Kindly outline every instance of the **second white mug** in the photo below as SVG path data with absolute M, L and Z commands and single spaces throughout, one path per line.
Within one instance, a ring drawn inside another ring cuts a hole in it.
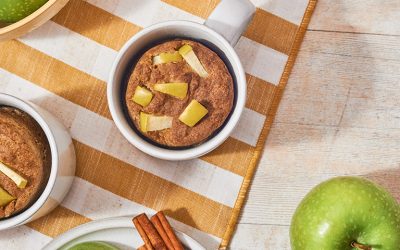
M 21 225 L 33 220 L 37 219 L 47 214 L 60 204 L 68 192 L 74 179 L 76 163 L 76 155 L 71 137 L 64 126 L 51 114 L 42 108 L 31 103 L 10 95 L 0 93 L 0 106 L 8 106 L 16 108 L 23 111 L 32 117 L 40 126 L 44 132 L 49 143 L 52 163 L 51 162 L 50 175 L 42 193 L 37 200 L 24 211 L 8 218 L 4 218 L 0 220 L 0 230 L 6 229 Z

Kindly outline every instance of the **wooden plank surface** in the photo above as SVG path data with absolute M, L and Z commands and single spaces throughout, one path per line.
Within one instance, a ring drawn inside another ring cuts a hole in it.
M 340 0 L 331 1 L 323 0 L 318 2 L 317 10 L 314 15 L 310 24 L 309 28 L 313 30 L 319 30 L 336 31 L 362 33 L 390 35 L 400 35 L 400 27 L 398 23 L 400 19 L 399 2 L 398 0 Z
M 381 1 L 377 0 L 341 0 L 337 1 L 319 0 L 316 9 L 288 84 L 274 124 L 266 144 L 265 152 L 258 169 L 236 233 L 231 244 L 231 249 L 290 249 L 289 238 L 289 228 L 291 216 L 301 199 L 313 186 L 331 177 L 341 175 L 361 175 L 371 179 L 388 188 L 400 202 L 400 130 L 400 1 L 396 0 Z

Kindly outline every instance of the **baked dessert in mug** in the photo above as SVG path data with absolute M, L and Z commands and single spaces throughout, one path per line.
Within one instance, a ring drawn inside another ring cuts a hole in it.
M 38 123 L 30 116 L 26 113 L 16 108 L 5 106 L 0 106 L 0 218 L 9 217 L 22 211 L 30 206 L 41 194 L 48 180 L 51 166 L 51 156 L 50 147 L 44 132 Z
M 196 145 L 208 139 L 217 130 L 222 126 L 232 110 L 234 95 L 233 79 L 222 59 L 213 51 L 199 42 L 178 39 L 162 43 L 146 51 L 140 58 L 134 66 L 128 80 L 125 100 L 129 116 L 136 128 L 146 137 L 152 141 L 165 146 L 174 147 L 180 147 Z

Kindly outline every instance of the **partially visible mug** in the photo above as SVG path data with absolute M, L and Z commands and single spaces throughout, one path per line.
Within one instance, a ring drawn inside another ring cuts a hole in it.
M 204 155 L 217 147 L 227 139 L 234 129 L 239 120 L 245 105 L 246 99 L 246 76 L 242 65 L 233 47 L 237 42 L 251 20 L 255 10 L 254 5 L 247 0 L 222 0 L 204 24 L 205 25 L 187 21 L 169 21 L 156 24 L 146 28 L 134 35 L 123 47 L 119 52 L 112 68 L 108 82 L 107 91 L 107 96 L 109 108 L 113 119 L 116 125 L 124 137 L 132 144 L 140 150 L 148 154 L 161 159 L 170 160 L 185 160 L 195 158 Z M 124 112 L 125 108 L 123 102 L 124 96 L 123 90 L 126 83 L 124 79 L 131 66 L 132 59 L 140 56 L 144 49 L 148 48 L 149 44 L 157 44 L 157 42 L 175 39 L 176 38 L 183 38 L 195 40 L 208 46 L 223 59 L 231 74 L 234 81 L 234 86 L 235 94 L 233 108 L 230 115 L 222 128 L 213 136 L 206 141 L 193 147 L 184 149 L 179 149 L 163 148 L 145 140 L 131 127 L 127 117 Z
M 17 226 L 22 225 L 45 215 L 51 211 L 60 204 L 68 192 L 70 188 L 74 178 L 76 162 L 76 157 L 74 148 L 71 137 L 64 126 L 52 115 L 49 112 L 34 104 L 10 95 L 0 93 L 0 106 L 7 106 L 19 109 L 31 116 L 40 126 L 44 132 L 49 144 L 51 153 L 51 165 L 49 177 L 44 189 L 36 201 L 33 202 L 29 207 L 18 214 L 0 220 L 0 230 L 11 228 Z

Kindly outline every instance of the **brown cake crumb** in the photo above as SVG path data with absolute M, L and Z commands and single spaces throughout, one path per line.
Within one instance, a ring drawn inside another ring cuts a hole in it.
M 125 97 L 129 116 L 140 132 L 139 118 L 140 112 L 143 112 L 156 115 L 165 115 L 173 117 L 173 121 L 172 128 L 144 133 L 143 135 L 156 142 L 163 145 L 177 147 L 194 145 L 202 142 L 212 135 L 224 122 L 228 116 L 232 108 L 234 95 L 233 82 L 232 78 L 226 66 L 220 57 L 214 52 L 200 43 L 187 40 L 173 40 L 158 45 L 145 52 L 136 64 L 130 76 Z M 153 65 L 152 58 L 157 55 L 163 52 L 172 52 L 176 51 L 185 44 L 190 45 L 209 75 L 207 78 L 201 78 L 183 59 L 182 62 Z M 208 114 L 198 123 L 194 127 L 190 127 L 179 121 L 178 117 L 192 100 L 195 99 L 208 109 Z M 188 94 L 183 100 L 158 92 L 153 89 L 154 83 L 185 82 L 189 84 Z M 152 92 L 154 96 L 150 104 L 144 108 L 131 100 L 138 85 L 144 86 Z
M 3 189 L 16 198 L 16 199 L 4 207 L 0 207 L 0 218 L 7 217 L 22 211 L 27 208 L 36 200 L 43 190 L 47 182 L 49 176 L 51 165 L 51 160 L 50 147 L 44 132 L 36 121 L 26 113 L 18 109 L 4 106 L 0 106 L 0 161 L 7 165 L 28 181 L 27 186 L 22 189 L 18 187 L 13 181 L 0 171 L 0 185 Z

